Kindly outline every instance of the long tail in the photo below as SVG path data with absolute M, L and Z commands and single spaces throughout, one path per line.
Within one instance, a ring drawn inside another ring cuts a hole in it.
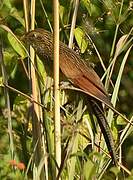
M 108 123 L 103 113 L 103 112 L 97 103 L 93 100 L 91 100 L 93 108 L 93 110 L 97 118 L 99 125 L 104 137 L 108 150 L 113 161 L 116 166 L 117 164 L 117 159 L 115 149 L 113 137 Z

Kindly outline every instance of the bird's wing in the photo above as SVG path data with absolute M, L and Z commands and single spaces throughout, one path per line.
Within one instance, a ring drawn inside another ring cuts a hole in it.
M 81 59 L 81 61 L 79 62 L 81 62 L 79 67 L 80 67 L 81 72 L 82 70 L 83 76 L 87 77 L 85 78 L 87 79 L 93 83 L 99 90 L 108 96 L 107 92 L 106 92 L 105 88 L 102 83 L 99 77 L 92 67 L 85 63 L 85 61 Z
M 112 105 L 108 96 L 102 91 L 101 90 L 100 88 L 90 81 L 90 79 L 86 78 L 88 77 L 83 74 L 75 78 L 71 79 L 72 83 L 83 90 L 84 90 L 85 93 L 92 97 L 93 97 L 98 100 L 105 104 L 109 107 L 112 107 Z
M 90 66 L 73 50 L 69 48 L 65 45 L 62 43 L 60 43 L 60 67 L 64 74 L 69 78 L 76 78 L 81 76 L 85 76 L 83 77 L 86 78 L 86 82 L 87 80 L 89 81 L 102 92 L 107 96 L 107 93 L 99 77 L 96 73 L 91 66 Z

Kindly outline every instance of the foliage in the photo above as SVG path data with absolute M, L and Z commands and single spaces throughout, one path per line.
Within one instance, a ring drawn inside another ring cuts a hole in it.
M 29 65 L 30 63 L 29 50 L 21 41 L 22 36 L 26 32 L 24 11 L 24 1 L 12 0 L 0 0 L 0 44 L 3 48 L 3 61 L 0 60 L 1 65 L 0 82 L 0 175 L 0 179 L 35 179 L 45 177 L 47 179 L 55 179 L 55 169 L 56 163 L 54 157 L 54 138 L 53 105 L 52 70 L 52 65 L 36 57 L 36 68 L 37 82 L 40 119 L 39 124 L 41 128 L 41 137 L 36 135 L 34 130 L 39 131 L 38 125 L 34 127 L 34 121 L 31 103 L 33 99 L 31 95 L 30 70 Z M 133 112 L 132 104 L 133 94 L 132 90 L 133 72 L 133 63 L 132 59 L 133 53 L 132 49 L 133 33 L 133 2 L 128 0 L 117 1 L 111 0 L 99 1 L 81 0 L 79 5 L 78 14 L 76 18 L 76 27 L 74 33 L 75 36 L 73 46 L 87 63 L 92 65 L 103 81 L 107 90 L 110 94 L 113 105 L 131 121 L 133 120 L 132 116 Z M 119 116 L 107 110 L 106 116 L 111 126 L 116 144 L 122 143 L 118 149 L 118 155 L 124 166 L 131 171 L 131 175 L 127 174 L 124 170 L 120 170 L 109 162 L 110 158 L 106 154 L 107 149 L 96 122 L 97 122 L 89 107 L 89 102 L 86 103 L 86 98 L 83 94 L 69 90 L 60 90 L 61 110 L 61 118 L 62 160 L 61 167 L 59 167 L 60 176 L 64 179 L 116 179 L 114 178 L 123 179 L 133 179 L 132 170 L 133 166 L 132 155 L 132 127 Z M 67 44 L 69 40 L 70 26 L 72 20 L 75 4 L 75 0 L 60 0 L 60 39 Z M 43 1 L 36 1 L 36 9 L 35 26 L 50 30 L 53 24 L 52 9 L 52 1 L 47 0 Z M 35 161 L 36 153 L 40 154 L 40 158 L 37 167 Z M 34 136 L 41 139 L 34 145 Z M 28 13 L 30 10 L 30 1 L 26 6 Z M 40 140 L 42 144 L 40 151 L 37 152 Z M 32 15 L 30 12 L 27 17 L 32 20 Z M 99 147 L 99 145 L 105 150 L 103 152 Z M 65 79 L 61 75 L 60 80 Z M 44 168 L 44 174 L 40 173 Z

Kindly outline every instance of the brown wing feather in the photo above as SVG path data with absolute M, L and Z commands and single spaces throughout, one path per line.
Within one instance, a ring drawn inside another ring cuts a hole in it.
M 86 76 L 86 82 L 87 80 L 91 82 L 101 91 L 105 94 L 107 95 L 107 93 L 99 77 L 93 69 L 93 68 L 87 65 L 84 60 L 83 61 L 77 53 L 73 50 L 67 47 L 64 43 L 60 42 L 60 67 L 64 74 L 69 78 L 76 78 L 82 76 L 83 74 L 85 78 Z M 63 47 L 65 46 L 66 48 Z M 89 91 L 89 88 L 88 89 Z
M 72 79 L 70 80 L 74 83 L 73 84 L 85 91 L 86 93 L 87 94 L 93 97 L 106 104 L 107 106 L 112 107 L 112 105 L 110 101 L 108 96 L 101 91 L 97 86 L 94 86 L 96 85 L 90 82 L 92 81 L 88 81 L 88 79 L 83 75 L 74 79 Z

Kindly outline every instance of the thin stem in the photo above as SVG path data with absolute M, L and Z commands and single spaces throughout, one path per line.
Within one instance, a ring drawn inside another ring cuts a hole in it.
M 73 41 L 74 35 L 74 30 L 76 25 L 77 11 L 78 13 L 79 0 L 75 0 L 75 7 L 72 20 L 71 27 L 70 36 L 69 43 L 68 47 L 69 45 L 69 48 L 72 48 Z
M 25 27 L 27 33 L 29 30 L 29 17 L 28 14 L 29 16 L 28 7 L 28 1 L 27 0 L 23 0 L 24 13 Z
M 10 104 L 9 91 L 7 87 L 4 88 L 5 92 L 5 96 L 7 109 L 8 119 L 8 129 L 10 144 L 11 158 L 14 159 L 14 146 L 13 139 L 12 128 L 12 124 L 11 113 Z M 3 58 L 2 46 L 0 43 L 0 61 L 2 72 L 3 80 L 6 85 L 8 85 L 7 76 L 6 69 L 5 71 L 5 66 Z
M 59 4 L 58 0 L 53 0 L 54 18 L 54 41 L 53 39 L 54 45 L 54 95 L 55 101 L 54 108 L 55 128 L 55 154 L 56 160 L 58 167 L 60 167 L 61 161 L 61 139 L 60 122 L 60 100 L 59 83 Z M 56 170 L 56 176 L 58 173 L 57 168 Z
M 118 34 L 119 24 L 117 24 L 116 27 L 115 33 L 113 41 L 112 48 L 111 50 L 109 63 L 111 63 L 111 62 L 113 58 L 112 59 L 113 56 L 115 47 L 117 35 Z M 106 78 L 105 85 L 106 90 L 108 90 L 109 86 L 110 78 L 111 80 L 111 74 L 113 74 L 109 71 L 111 71 L 111 65 L 110 67 L 107 74 Z M 112 68 L 114 66 L 115 62 L 112 64 Z
M 47 21 L 50 28 L 51 32 L 53 32 L 53 30 L 48 16 L 43 4 L 42 0 L 40 0 L 40 3 L 42 7 L 44 13 Z

